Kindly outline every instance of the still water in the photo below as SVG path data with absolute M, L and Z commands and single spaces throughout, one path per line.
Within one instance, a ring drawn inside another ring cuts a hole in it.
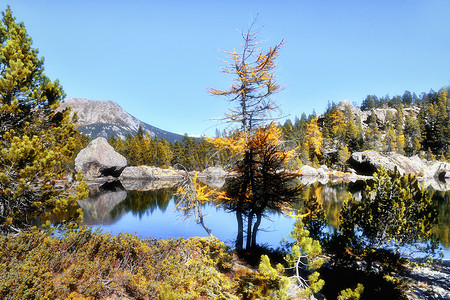
M 177 199 L 173 196 L 175 183 L 166 183 L 161 186 L 161 182 L 153 183 L 149 182 L 131 186 L 123 184 L 127 190 L 120 186 L 112 185 L 92 188 L 89 198 L 79 202 L 84 214 L 84 223 L 91 226 L 113 234 L 126 233 L 136 234 L 143 238 L 171 238 L 201 236 L 207 236 L 205 229 L 192 218 L 186 219 L 182 213 L 175 209 Z M 359 184 L 330 183 L 324 184 L 316 183 L 304 189 L 304 198 L 313 193 L 321 201 L 326 212 L 328 225 L 330 231 L 338 226 L 339 214 L 343 200 L 347 197 L 349 192 L 356 196 L 363 186 Z M 205 225 L 211 230 L 213 235 L 228 244 L 233 247 L 237 232 L 237 223 L 235 213 L 226 211 L 213 203 L 207 203 L 202 208 Z M 257 234 L 257 244 L 277 248 L 284 237 L 290 241 L 289 234 L 293 227 L 295 220 L 291 217 L 278 213 L 268 211 Z M 440 191 L 430 188 L 430 192 L 439 214 L 438 221 L 434 231 L 444 252 L 444 259 L 450 259 L 450 191 Z M 137 188 L 141 190 L 131 190 Z

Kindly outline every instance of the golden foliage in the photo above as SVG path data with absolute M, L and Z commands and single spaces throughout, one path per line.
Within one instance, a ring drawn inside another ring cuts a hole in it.
M 227 74 L 230 74 L 234 76 L 233 84 L 227 89 L 221 89 L 209 88 L 208 92 L 214 95 L 224 96 L 229 98 L 230 102 L 236 103 L 236 106 L 230 109 L 230 114 L 226 116 L 228 121 L 240 123 L 241 129 L 246 136 L 254 127 L 265 123 L 268 112 L 275 109 L 278 106 L 268 97 L 281 90 L 282 86 L 277 83 L 275 78 L 276 66 L 275 62 L 279 55 L 279 51 L 284 44 L 283 40 L 275 46 L 265 50 L 259 48 L 260 44 L 257 40 L 257 34 L 252 31 L 253 23 L 248 31 L 242 34 L 243 41 L 241 53 L 235 50 L 225 52 L 229 59 L 222 71 Z
M 310 122 L 307 123 L 306 136 L 306 142 L 308 146 L 310 153 L 314 153 L 317 157 L 322 155 L 322 149 L 323 137 L 322 132 L 321 132 L 317 123 L 317 118 L 313 118 Z

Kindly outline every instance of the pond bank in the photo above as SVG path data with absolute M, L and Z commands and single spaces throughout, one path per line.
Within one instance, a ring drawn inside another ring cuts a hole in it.
M 436 299 L 443 299 L 447 300 L 450 299 L 450 260 L 444 260 L 441 262 L 435 262 L 431 264 L 425 264 L 410 271 L 406 276 L 407 279 L 411 280 L 411 289 L 407 295 L 409 300 Z

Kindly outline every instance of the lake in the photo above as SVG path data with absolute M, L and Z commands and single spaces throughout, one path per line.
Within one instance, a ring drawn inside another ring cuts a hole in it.
M 79 202 L 84 214 L 84 224 L 115 234 L 127 232 L 145 238 L 171 238 L 201 236 L 207 236 L 205 229 L 192 218 L 185 219 L 183 214 L 175 209 L 177 198 L 174 195 L 174 182 L 129 182 L 117 185 L 113 184 L 91 187 L 89 198 Z M 359 192 L 363 187 L 363 183 L 333 183 L 321 184 L 317 182 L 304 188 L 304 198 L 310 193 L 314 193 L 322 204 L 326 212 L 329 231 L 337 226 L 339 221 L 339 210 L 349 191 L 357 197 Z M 235 213 L 226 211 L 213 203 L 207 203 L 202 208 L 205 225 L 211 230 L 212 234 L 230 246 L 234 245 L 237 232 L 237 222 Z M 291 217 L 282 214 L 268 211 L 263 219 L 257 234 L 257 244 L 277 248 L 284 237 L 288 239 L 295 220 Z M 434 232 L 444 252 L 444 259 L 450 259 L 450 247 L 449 243 L 450 229 L 450 191 L 439 191 L 430 187 L 429 191 L 438 212 L 438 224 L 434 227 Z

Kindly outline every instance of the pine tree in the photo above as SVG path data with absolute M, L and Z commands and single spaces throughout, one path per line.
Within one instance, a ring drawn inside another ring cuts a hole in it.
M 419 153 L 421 146 L 421 133 L 419 121 L 415 118 L 408 115 L 405 117 L 404 134 L 404 148 L 405 154 L 411 156 Z
M 368 126 L 365 132 L 364 148 L 367 149 L 371 150 L 375 150 L 377 151 L 381 149 L 381 134 L 379 130 L 378 131 L 377 117 L 373 111 L 372 112 L 367 121 L 368 121 Z
M 441 89 L 439 93 L 436 93 L 429 96 L 429 104 L 424 104 L 421 108 L 419 115 L 419 117 L 422 135 L 422 149 L 430 149 L 435 156 L 439 156 L 446 152 L 450 142 L 450 135 L 449 131 L 450 125 L 450 119 L 448 105 L 448 95 L 446 89 Z
M 369 183 L 361 196 L 361 200 L 357 201 L 351 198 L 344 202 L 340 218 L 341 222 L 340 229 L 341 234 L 346 237 L 347 245 L 354 252 L 359 251 L 362 256 L 366 256 L 368 270 L 372 268 L 371 260 L 371 253 L 384 248 L 386 254 L 391 251 L 397 253 L 404 251 L 404 255 L 411 255 L 416 250 L 426 251 L 424 245 L 429 241 L 437 214 L 427 191 L 413 175 L 401 176 L 397 170 L 389 172 L 382 167 L 374 174 L 375 180 Z
M 320 268 L 323 265 L 324 261 L 321 256 L 322 252 L 322 248 L 318 241 L 310 237 L 310 233 L 305 227 L 300 218 L 299 217 L 294 225 L 294 229 L 290 234 L 295 240 L 292 249 L 292 254 L 287 255 L 286 259 L 291 267 L 294 271 L 295 284 L 299 288 L 297 295 L 303 299 L 309 298 L 315 293 L 319 292 L 325 284 L 324 280 L 319 278 L 320 274 L 316 270 Z M 305 279 L 307 273 L 307 279 Z
M 368 95 L 364 101 L 362 102 L 361 106 L 361 110 L 366 111 L 376 108 L 376 103 L 378 100 L 376 96 Z
M 345 121 L 344 130 L 344 145 L 347 146 L 349 151 L 352 152 L 357 151 L 359 150 L 358 131 L 358 130 L 353 119 L 353 116 L 349 106 L 346 106 L 345 115 L 346 123 Z
M 382 142 L 383 142 L 383 151 L 386 152 L 396 152 L 397 150 L 397 139 L 396 134 L 392 126 L 388 126 L 387 130 Z
M 72 161 L 77 135 L 68 110 L 57 113 L 56 109 L 64 97 L 64 92 L 58 81 L 52 82 L 44 73 L 44 59 L 38 57 L 38 51 L 32 47 L 32 42 L 23 23 L 17 23 L 9 7 L 2 14 L 0 29 L 0 67 L 2 71 L 0 77 L 0 232 L 19 231 L 29 227 L 39 218 L 45 222 L 50 218 L 65 223 L 77 222 L 81 220 L 81 211 L 77 206 L 77 200 L 87 196 L 85 183 L 80 184 L 76 181 L 60 181 L 68 178 L 68 168 Z M 77 176 L 77 181 L 82 177 Z

